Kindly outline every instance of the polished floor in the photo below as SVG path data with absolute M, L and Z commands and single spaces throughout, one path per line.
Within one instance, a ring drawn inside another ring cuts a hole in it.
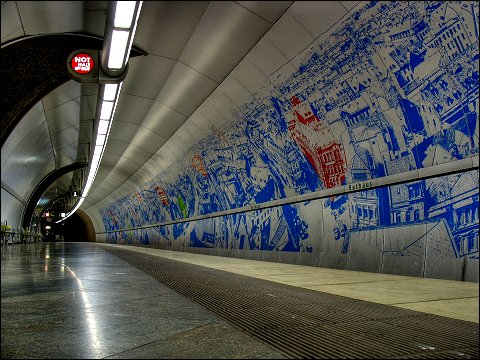
M 255 331 L 249 332 L 228 318 L 229 309 L 221 308 L 220 314 L 209 310 L 210 299 L 192 299 L 158 281 L 140 266 L 135 266 L 115 255 L 115 251 L 122 251 L 124 259 L 145 257 L 162 259 L 179 272 L 188 265 L 193 272 L 206 268 L 213 279 L 235 274 L 241 282 L 265 281 L 258 288 L 278 284 L 279 288 L 265 293 L 272 296 L 288 291 L 289 296 L 296 296 L 295 290 L 334 296 L 338 299 L 357 299 L 365 304 L 377 304 L 385 308 L 409 313 L 402 318 L 433 318 L 439 325 L 451 320 L 452 337 L 466 329 L 465 333 L 477 340 L 476 347 L 461 341 L 462 348 L 456 349 L 452 344 L 447 357 L 464 358 L 478 358 L 479 284 L 327 269 L 202 255 L 146 248 L 104 244 L 48 242 L 2 246 L 1 275 L 1 358 L 274 358 L 299 357 L 255 335 Z M 363 358 L 360 353 L 344 357 L 340 351 L 337 358 Z M 427 349 L 428 354 L 441 356 Z M 148 265 L 153 275 L 152 265 Z M 367 324 L 363 321 L 356 324 Z

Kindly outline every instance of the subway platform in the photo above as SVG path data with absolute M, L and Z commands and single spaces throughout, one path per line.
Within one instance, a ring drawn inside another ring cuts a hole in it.
M 225 358 L 343 358 L 478 358 L 479 336 L 479 283 L 473 283 L 338 270 L 195 254 L 140 247 L 90 243 L 45 242 L 3 246 L 1 262 L 1 358 Z

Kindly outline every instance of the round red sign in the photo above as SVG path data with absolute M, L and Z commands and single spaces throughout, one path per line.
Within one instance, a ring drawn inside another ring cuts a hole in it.
M 86 53 L 79 53 L 75 55 L 74 55 L 71 61 L 71 65 L 74 72 L 78 74 L 82 75 L 90 73 L 93 69 L 95 64 L 94 63 L 92 56 Z

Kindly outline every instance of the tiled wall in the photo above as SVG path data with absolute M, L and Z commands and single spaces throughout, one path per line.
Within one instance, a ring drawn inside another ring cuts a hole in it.
M 478 2 L 388 2 L 361 2 L 285 65 L 268 75 L 268 81 L 240 104 L 220 109 L 215 97 L 207 99 L 201 116 L 215 118 L 218 126 L 210 126 L 209 135 L 199 139 L 186 156 L 133 193 L 117 201 L 101 211 L 108 241 L 171 246 L 182 250 L 204 248 L 227 249 L 239 256 L 261 252 L 261 257 L 276 261 L 303 262 L 329 267 L 431 277 L 478 280 L 478 170 L 336 196 L 331 198 L 237 214 L 128 232 L 115 231 L 185 219 L 354 184 L 392 177 L 407 172 L 442 168 L 439 174 L 450 172 L 458 161 L 479 158 L 479 37 Z M 285 33 L 289 22 L 281 21 L 272 33 Z M 230 80 L 219 86 L 227 93 Z
M 106 241 L 111 243 L 150 246 L 161 248 L 302 264 L 343 269 L 459 280 L 478 281 L 479 228 L 479 203 L 478 170 L 341 195 L 335 197 L 200 220 L 168 225 L 125 231 L 107 232 Z M 129 225 L 119 227 L 125 229 Z

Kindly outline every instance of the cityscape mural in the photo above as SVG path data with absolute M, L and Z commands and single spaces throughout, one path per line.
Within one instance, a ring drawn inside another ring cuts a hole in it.
M 478 281 L 478 170 L 468 171 L 320 199 L 224 216 L 154 227 L 146 226 L 218 212 L 393 175 L 479 156 L 479 2 L 419 2 L 362 2 L 288 64 L 272 74 L 267 83 L 242 105 L 234 108 L 221 126 L 211 127 L 209 136 L 198 139 L 183 161 L 179 161 L 134 192 L 101 210 L 108 242 L 173 247 L 277 251 L 316 254 L 320 266 L 408 275 L 462 279 L 477 265 L 476 276 Z

